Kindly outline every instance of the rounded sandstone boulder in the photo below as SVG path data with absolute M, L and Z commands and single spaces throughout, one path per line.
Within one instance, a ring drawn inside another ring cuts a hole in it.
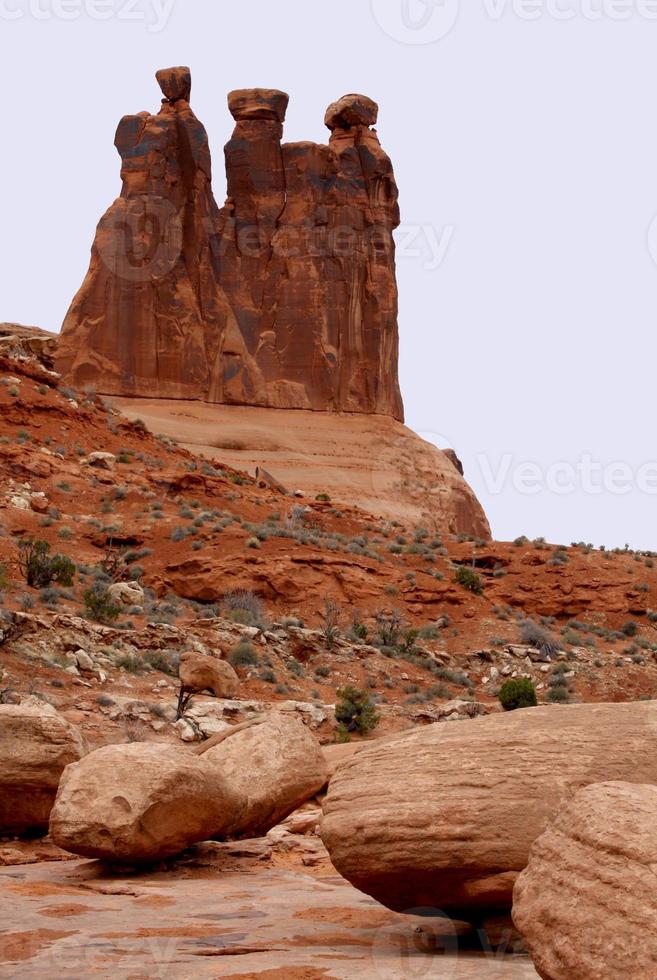
M 567 797 L 592 782 L 619 780 L 657 784 L 657 702 L 626 704 L 578 705 L 526 709 L 470 721 L 433 725 L 403 739 L 365 749 L 338 767 L 324 804 L 322 835 L 336 869 L 356 887 L 397 912 L 420 907 L 435 908 L 450 916 L 474 922 L 510 911 L 514 881 L 527 864 L 531 844 L 543 833 Z
M 201 758 L 218 771 L 227 779 L 242 804 L 224 831 L 225 836 L 246 838 L 262 836 L 322 789 L 328 781 L 328 769 L 318 740 L 298 717 L 275 712 L 258 723 L 232 734 L 204 752 L 201 745 Z
M 80 732 L 48 704 L 44 704 L 43 709 L 18 705 L 0 705 L 0 832 L 17 834 L 36 831 L 46 831 L 62 773 L 66 766 L 81 759 L 87 750 Z
M 657 974 L 657 786 L 611 782 L 587 786 L 565 805 L 547 831 L 533 845 L 528 865 L 518 879 L 514 891 L 513 919 L 524 937 L 539 975 L 546 980 L 616 980 L 621 977 L 645 980 Z
M 200 693 L 204 691 L 210 691 L 216 698 L 233 698 L 237 694 L 239 686 L 239 678 L 235 670 L 228 662 L 193 651 L 187 651 L 180 656 L 179 675 L 182 687 L 186 692 Z
M 50 820 L 50 834 L 57 845 L 73 853 L 117 863 L 150 862 L 176 854 L 192 844 L 205 840 L 220 832 L 234 817 L 239 808 L 239 802 L 228 780 L 216 769 L 182 748 L 171 744 L 132 743 L 108 746 L 98 749 L 67 769 L 61 782 Z

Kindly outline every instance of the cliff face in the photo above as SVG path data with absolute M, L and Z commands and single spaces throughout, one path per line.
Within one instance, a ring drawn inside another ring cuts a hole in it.
M 89 271 L 67 315 L 61 335 L 57 369 L 74 385 L 91 385 L 106 394 L 204 400 L 217 403 L 382 414 L 402 419 L 403 411 L 397 376 L 397 296 L 392 232 L 399 220 L 393 168 L 373 129 L 378 106 L 365 96 L 349 95 L 328 108 L 325 122 L 331 133 L 329 145 L 281 143 L 288 97 L 280 91 L 255 89 L 231 92 L 227 102 L 237 125 L 225 149 L 228 195 L 224 209 L 218 210 L 211 189 L 211 166 L 207 133 L 190 108 L 191 77 L 188 68 L 159 71 L 157 77 L 165 97 L 159 113 L 123 117 L 114 140 L 122 159 L 122 193 L 98 224 Z

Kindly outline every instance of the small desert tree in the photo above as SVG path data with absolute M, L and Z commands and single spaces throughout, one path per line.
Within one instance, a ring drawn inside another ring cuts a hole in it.
M 19 541 L 19 567 L 28 585 L 34 588 L 46 588 L 54 582 L 65 587 L 70 587 L 73 583 L 76 567 L 69 557 L 58 554 L 51 555 L 49 542 L 29 538 Z
M 351 733 L 357 732 L 363 735 L 368 735 L 378 725 L 380 718 L 376 712 L 374 703 L 366 692 L 351 685 L 347 685 L 337 691 L 338 701 L 335 710 L 335 716 L 338 723 L 338 736 L 347 742 Z

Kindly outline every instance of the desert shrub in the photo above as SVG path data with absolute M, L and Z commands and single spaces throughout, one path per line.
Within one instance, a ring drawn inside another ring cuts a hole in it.
M 268 667 L 262 670 L 259 675 L 259 679 L 267 683 L 273 684 L 277 683 L 276 673 L 270 668 Z
M 368 637 L 368 627 L 357 618 L 354 618 L 350 626 L 349 635 L 351 639 L 361 642 L 365 642 Z
M 621 627 L 621 631 L 625 636 L 629 637 L 633 637 L 637 635 L 638 629 L 638 624 L 633 620 L 629 620 Z
M 404 623 L 401 612 L 397 609 L 390 611 L 382 609 L 374 612 L 374 618 L 376 625 L 376 631 L 374 639 L 375 645 L 381 648 L 395 648 L 399 645 L 400 636 Z
M 258 666 L 259 662 L 259 656 L 253 645 L 246 641 L 242 641 L 232 651 L 229 658 L 230 663 L 235 667 L 245 667 Z
M 520 638 L 523 643 L 533 647 L 550 656 L 554 656 L 559 651 L 559 642 L 544 628 L 530 619 L 525 619 L 519 623 Z
M 115 661 L 116 667 L 126 670 L 129 673 L 137 674 L 143 672 L 145 668 L 145 664 L 142 658 L 138 655 L 130 653 L 121 653 Z
M 180 542 L 186 539 L 190 534 L 189 529 L 179 526 L 177 526 L 172 529 L 170 537 L 173 542 Z
M 454 582 L 460 585 L 467 590 L 477 595 L 482 595 L 484 590 L 482 580 L 475 570 L 469 567 L 461 566 L 456 571 L 454 577 Z
M 44 588 L 49 586 L 54 582 L 68 588 L 72 585 L 76 567 L 69 557 L 58 554 L 50 555 L 50 546 L 46 541 L 30 539 L 19 541 L 19 567 L 28 585 L 34 588 Z
M 0 563 L 0 592 L 7 588 L 8 582 L 8 576 L 6 566 Z
M 452 670 L 448 668 L 440 666 L 435 666 L 432 671 L 439 679 L 451 684 L 469 689 L 474 688 L 474 684 L 468 676 L 462 672 Z
M 316 667 L 314 672 L 316 677 L 321 678 L 326 678 L 330 676 L 331 670 L 329 666 L 325 665 L 321 665 Z
M 102 584 L 97 583 L 90 589 L 84 592 L 84 598 L 85 610 L 88 617 L 93 620 L 100 623 L 105 624 L 115 621 L 121 613 L 121 607 L 114 603 L 107 587 Z
M 178 676 L 179 659 L 179 654 L 171 650 L 166 649 L 164 650 L 148 650 L 143 653 L 143 659 L 148 666 L 155 670 L 173 677 Z
M 261 601 L 255 593 L 245 590 L 236 590 L 225 593 L 221 601 L 221 612 L 232 621 L 244 625 L 264 628 L 266 624 Z
M 529 678 L 509 679 L 502 686 L 498 695 L 501 704 L 505 711 L 510 711 L 524 708 L 537 706 L 537 699 L 535 686 Z
M 340 631 L 340 623 L 342 616 L 342 610 L 338 603 L 330 598 L 326 598 L 324 605 L 324 609 L 320 616 L 322 622 L 321 631 L 327 647 L 329 650 L 333 650 Z
M 550 688 L 548 695 L 548 700 L 553 703 L 568 703 L 570 699 L 569 689 L 565 685 L 561 684 Z
M 338 701 L 335 708 L 335 716 L 338 723 L 338 732 L 346 735 L 356 732 L 366 736 L 377 727 L 380 719 L 376 712 L 373 701 L 366 692 L 351 685 L 347 685 L 337 691 Z

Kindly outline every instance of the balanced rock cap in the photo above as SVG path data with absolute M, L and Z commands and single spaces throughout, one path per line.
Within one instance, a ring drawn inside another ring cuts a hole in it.
M 180 66 L 166 69 L 162 69 L 156 72 L 156 78 L 165 97 L 170 102 L 174 102 L 182 99 L 183 100 L 190 101 L 191 89 L 191 72 L 189 67 Z
M 231 91 L 228 95 L 228 108 L 236 121 L 245 120 L 262 119 L 277 120 L 280 124 L 284 121 L 289 100 L 289 96 L 285 92 L 269 89 L 256 88 Z
M 347 94 L 329 106 L 325 115 L 325 125 L 332 131 L 337 128 L 350 128 L 354 126 L 372 126 L 376 123 L 378 116 L 378 104 L 365 95 L 357 94 Z

